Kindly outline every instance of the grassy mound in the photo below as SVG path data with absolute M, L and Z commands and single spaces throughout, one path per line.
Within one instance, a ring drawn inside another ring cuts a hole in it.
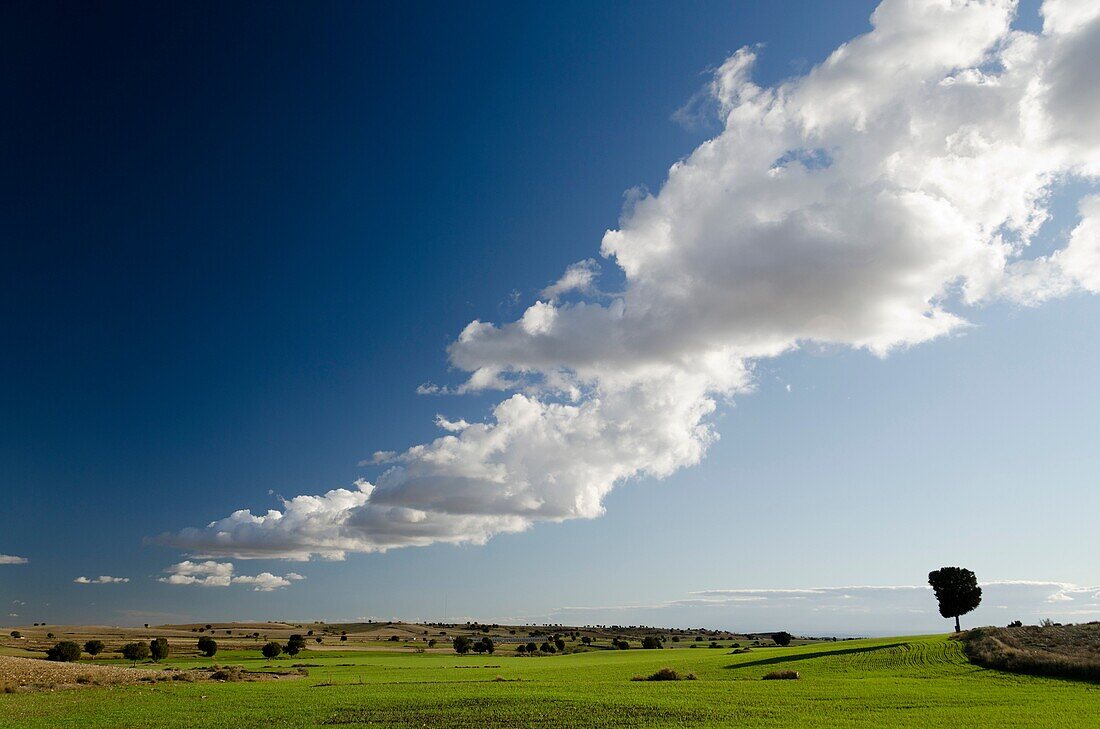
M 980 628 L 969 631 L 962 636 L 965 654 L 972 663 L 983 667 L 1023 674 L 1058 677 L 1100 682 L 1100 624 L 1094 624 L 1049 627 L 1025 626 L 1010 628 Z

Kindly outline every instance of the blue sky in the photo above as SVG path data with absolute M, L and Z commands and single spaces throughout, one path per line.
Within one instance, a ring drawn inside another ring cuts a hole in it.
M 514 322 L 570 264 L 597 256 L 604 230 L 618 228 L 627 190 L 661 191 L 670 166 L 724 129 L 707 91 L 715 70 L 741 47 L 757 48 L 752 81 L 767 88 L 807 73 L 841 44 L 871 29 L 872 2 L 693 3 L 690 8 L 637 2 L 516 7 L 510 4 L 244 8 L 200 4 L 185 8 L 18 6 L 3 9 L 3 78 L 18 111 L 3 130 L 0 232 L 7 262 L 0 317 L 6 353 L 0 360 L 0 489 L 4 504 L 0 552 L 28 560 L 0 567 L 5 623 L 380 617 L 670 623 L 759 630 L 777 627 L 847 633 L 942 629 L 929 595 L 924 613 L 903 602 L 873 613 L 795 603 L 683 605 L 699 591 L 921 585 L 932 568 L 962 563 L 985 580 L 1039 582 L 1038 592 L 997 598 L 1013 618 L 1073 615 L 1066 606 L 1097 610 L 1096 601 L 1061 585 L 1096 585 L 1097 427 L 1100 303 L 1084 285 L 1059 295 L 993 296 L 955 308 L 972 324 L 923 341 L 897 336 L 885 358 L 845 342 L 806 342 L 778 357 L 750 356 L 753 388 L 714 386 L 716 440 L 699 461 L 618 481 L 598 518 L 532 518 L 521 532 L 502 527 L 484 544 L 435 544 L 306 561 L 252 560 L 148 539 L 221 519 L 239 509 L 281 509 L 280 500 L 381 479 L 387 465 L 358 465 L 377 451 L 399 451 L 438 437 L 435 415 L 481 423 L 507 394 L 417 395 L 422 382 L 457 388 L 469 375 L 446 352 L 470 321 Z M 272 591 L 161 582 L 190 554 L 235 565 L 237 575 L 303 575 Z M 1030 249 L 1048 255 L 1078 226 L 1076 199 L 1094 187 L 1080 171 Z M 1037 5 L 1022 6 L 1014 27 L 1038 32 Z M 615 264 L 601 258 L 605 291 L 624 284 Z M 125 576 L 125 584 L 74 584 L 75 577 Z M 1003 623 L 991 603 L 980 616 Z

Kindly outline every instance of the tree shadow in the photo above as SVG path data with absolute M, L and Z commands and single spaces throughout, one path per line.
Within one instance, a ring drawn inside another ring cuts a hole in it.
M 867 653 L 901 647 L 908 644 L 902 642 L 890 644 L 851 648 L 780 656 L 727 665 L 726 669 L 738 669 L 757 666 L 765 666 L 813 659 L 818 658 L 861 653 Z

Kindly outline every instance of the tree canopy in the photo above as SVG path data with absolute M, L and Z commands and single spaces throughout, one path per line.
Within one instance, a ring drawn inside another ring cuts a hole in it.
M 982 591 L 973 572 L 969 569 L 957 567 L 943 567 L 929 573 L 928 580 L 939 604 L 939 611 L 942 617 L 955 619 L 955 632 L 961 631 L 959 616 L 973 611 L 981 602 Z

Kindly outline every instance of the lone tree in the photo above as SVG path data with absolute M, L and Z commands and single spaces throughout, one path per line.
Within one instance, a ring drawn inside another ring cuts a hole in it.
M 982 589 L 978 586 L 975 574 L 969 569 L 957 567 L 943 567 L 929 573 L 928 580 L 939 604 L 939 612 L 943 618 L 955 618 L 955 632 L 961 632 L 959 616 L 971 612 L 981 603 Z
M 149 645 L 143 642 L 133 642 L 123 646 L 121 652 L 124 658 L 136 664 L 137 662 L 146 660 L 150 655 Z
M 206 657 L 212 657 L 217 653 L 218 647 L 217 643 L 212 637 L 203 636 L 198 639 L 197 644 L 198 650 Z
M 84 652 L 88 653 L 94 659 L 99 654 L 103 652 L 105 648 L 105 644 L 100 640 L 89 640 L 84 645 Z
M 261 650 L 263 656 L 268 659 L 273 659 L 280 655 L 282 648 L 277 642 L 271 641 L 264 645 Z
M 157 662 L 165 658 L 169 655 L 169 645 L 166 638 L 161 637 L 151 640 L 149 645 L 151 658 L 156 662 Z
M 661 641 L 656 636 L 645 636 L 642 641 L 642 649 L 659 649 L 663 648 Z
M 13 630 L 9 634 L 11 638 L 16 639 L 20 639 L 23 637 L 22 636 L 21 632 L 17 630 Z
M 453 641 L 453 647 L 456 653 L 463 654 L 468 653 L 472 646 L 472 642 L 470 638 L 465 636 L 458 636 Z
M 791 643 L 792 635 L 785 631 L 781 631 L 772 635 L 772 638 L 776 645 L 783 647 L 787 646 Z
M 47 651 L 47 659 L 52 661 L 73 662 L 77 661 L 80 657 L 81 649 L 77 643 L 70 641 L 61 641 Z

